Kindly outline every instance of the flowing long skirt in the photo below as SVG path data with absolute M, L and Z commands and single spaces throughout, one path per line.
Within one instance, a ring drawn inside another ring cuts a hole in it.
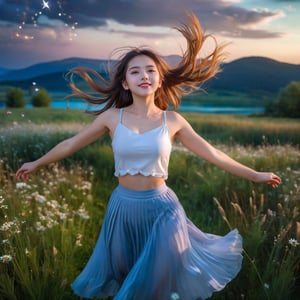
M 242 239 L 237 230 L 233 230 L 224 236 L 205 233 L 198 229 L 187 217 L 174 192 L 164 184 L 157 188 L 145 191 L 133 191 L 120 186 L 116 188 L 111 196 L 102 228 L 97 242 L 91 257 L 83 270 L 72 284 L 72 288 L 76 294 L 84 298 L 104 298 L 112 295 L 115 300 L 185 300 L 207 299 L 214 292 L 223 289 L 227 283 L 235 277 L 241 268 L 242 258 Z

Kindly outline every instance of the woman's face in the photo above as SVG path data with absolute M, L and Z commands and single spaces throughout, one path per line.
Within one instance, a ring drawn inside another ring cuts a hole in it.
M 161 82 L 160 75 L 156 66 L 155 62 L 149 57 L 145 55 L 139 55 L 130 60 L 127 67 L 126 75 L 126 79 L 122 83 L 124 89 L 131 91 L 133 98 L 136 96 L 142 97 L 146 97 L 153 96 L 158 88 L 161 87 Z

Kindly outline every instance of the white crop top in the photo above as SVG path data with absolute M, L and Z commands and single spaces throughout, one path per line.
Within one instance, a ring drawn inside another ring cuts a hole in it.
M 164 177 L 166 180 L 168 176 L 168 169 L 169 161 L 172 145 L 169 134 L 169 130 L 167 126 L 166 113 L 164 110 L 164 123 L 160 126 L 142 133 L 137 133 L 122 124 L 123 109 L 120 109 L 119 116 L 119 120 L 112 141 L 112 148 L 114 153 L 115 167 L 115 176 L 123 176 L 127 174 L 133 175 L 140 174 L 147 176 Z

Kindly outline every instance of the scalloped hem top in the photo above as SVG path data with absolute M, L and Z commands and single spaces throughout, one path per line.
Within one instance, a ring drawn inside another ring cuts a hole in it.
M 168 168 L 171 150 L 172 150 L 172 145 L 167 124 L 166 115 L 166 111 L 163 112 L 164 122 L 162 125 L 146 131 L 142 133 L 138 133 L 127 127 L 122 122 L 123 109 L 120 109 L 119 120 L 118 124 L 116 128 L 112 142 L 112 146 L 114 154 L 115 166 L 114 176 L 123 176 L 128 174 L 133 175 L 140 174 L 146 176 L 162 177 L 166 180 L 168 177 Z

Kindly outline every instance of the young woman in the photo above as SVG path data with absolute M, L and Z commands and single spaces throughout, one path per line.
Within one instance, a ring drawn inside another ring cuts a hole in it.
M 189 92 L 217 73 L 223 54 L 223 47 L 216 45 L 212 54 L 199 60 L 198 54 L 207 36 L 203 35 L 199 22 L 193 14 L 188 14 L 186 22 L 177 27 L 187 41 L 187 49 L 178 65 L 174 67 L 168 66 L 157 54 L 146 48 L 132 48 L 120 60 L 112 73 L 110 81 L 106 81 L 94 71 L 83 68 L 76 68 L 70 71 L 82 77 L 99 93 L 99 98 L 79 90 L 72 79 L 70 83 L 75 94 L 94 104 L 106 104 L 101 110 L 95 112 L 97 116 L 93 123 L 74 136 L 60 143 L 46 154 L 35 161 L 23 164 L 16 174 L 17 178 L 27 179 L 29 174 L 48 164 L 58 161 L 100 138 L 107 133 L 111 136 L 115 162 L 115 175 L 120 183 L 112 193 L 98 241 L 88 263 L 72 285 L 74 292 L 80 296 L 86 298 L 113 296 L 117 300 L 160 300 L 179 299 L 188 300 L 209 298 L 213 292 L 220 290 L 237 275 L 241 267 L 242 257 L 242 239 L 236 229 L 223 236 L 204 233 L 193 225 L 187 217 L 175 194 L 165 183 L 168 176 L 168 165 L 173 142 L 177 140 L 196 155 L 233 174 L 255 182 L 265 183 L 277 188 L 281 180 L 277 175 L 269 172 L 258 172 L 237 162 L 212 146 L 195 132 L 187 121 L 177 112 L 168 110 L 170 105 L 176 109 L 180 103 L 180 97 Z M 102 82 L 97 83 L 94 76 Z

